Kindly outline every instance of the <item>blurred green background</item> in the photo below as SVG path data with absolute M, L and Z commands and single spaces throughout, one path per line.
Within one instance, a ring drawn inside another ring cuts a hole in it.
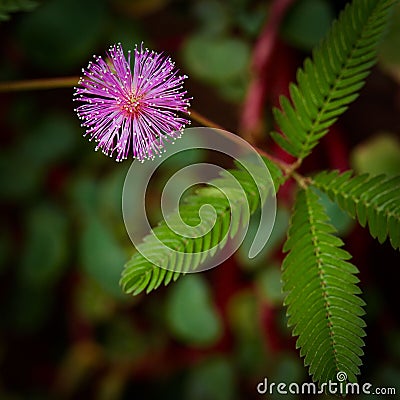
M 280 283 L 281 247 L 287 227 L 294 187 L 286 185 L 279 194 L 277 220 L 271 239 L 262 254 L 250 262 L 245 255 L 248 243 L 232 258 L 214 270 L 188 276 L 147 296 L 131 297 L 122 294 L 118 282 L 123 265 L 133 251 L 122 220 L 121 190 L 130 161 L 121 164 L 93 151 L 93 144 L 86 140 L 73 109 L 72 88 L 40 91 L 0 93 L 0 199 L 1 213 L 0 242 L 0 399 L 159 399 L 216 400 L 259 399 L 255 386 L 265 378 L 277 382 L 303 382 L 308 378 L 285 320 Z M 0 0 L 0 81 L 79 75 L 93 54 L 103 54 L 109 45 L 120 41 L 127 50 L 143 40 L 148 47 L 169 53 L 189 79 L 186 85 L 194 109 L 233 132 L 240 133 L 268 149 L 276 150 L 265 134 L 272 126 L 271 109 L 280 93 L 286 93 L 289 80 L 295 79 L 295 70 L 323 35 L 346 1 L 312 0 L 293 1 L 277 28 L 278 37 L 265 71 L 254 71 L 255 44 L 278 1 L 244 0 Z M 302 168 L 306 174 L 322 168 L 353 168 L 357 171 L 400 173 L 400 30 L 400 8 L 396 10 L 389 33 L 380 50 L 379 61 L 359 98 Z M 361 286 L 366 301 L 367 343 L 361 380 L 377 386 L 396 386 L 400 393 L 400 340 L 398 287 L 399 257 L 387 243 L 381 246 L 326 199 L 329 212 L 360 270 Z M 263 95 L 262 112 L 253 132 L 246 132 L 243 116 L 251 86 L 258 72 Z M 161 189 L 162 176 L 149 194 L 155 197 L 149 218 L 158 221 L 157 198 Z

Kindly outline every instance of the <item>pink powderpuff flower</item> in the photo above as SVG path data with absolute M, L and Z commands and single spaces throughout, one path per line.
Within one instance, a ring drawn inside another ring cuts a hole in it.
M 84 122 L 80 125 L 86 128 L 85 136 L 90 136 L 89 140 L 95 140 L 97 144 L 95 150 L 101 149 L 105 155 L 116 156 L 116 161 L 122 161 L 132 152 L 133 157 L 141 161 L 153 158 L 161 153 L 165 141 L 170 142 L 181 136 L 184 127 L 191 122 L 187 119 L 178 115 L 178 111 L 188 114 L 189 98 L 184 97 L 187 92 L 183 90 L 183 82 L 188 76 L 179 76 L 174 64 L 169 57 L 143 48 L 143 43 L 139 50 L 136 45 L 134 50 L 133 69 L 131 71 L 131 52 L 125 57 L 121 44 L 110 46 L 106 60 L 99 56 L 94 56 L 95 61 L 89 63 L 86 69 L 82 69 L 83 75 L 79 81 L 80 87 L 75 88 L 74 100 L 84 103 L 75 109 L 79 118 Z

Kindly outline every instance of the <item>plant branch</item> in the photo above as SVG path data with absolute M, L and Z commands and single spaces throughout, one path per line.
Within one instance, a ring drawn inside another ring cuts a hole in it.
M 72 87 L 78 84 L 79 78 L 78 76 L 74 76 L 70 77 L 53 78 L 37 79 L 27 80 L 4 82 L 0 82 L 0 92 L 22 91 L 27 90 L 37 90 L 56 89 L 61 88 Z
M 196 111 L 192 109 L 191 109 L 189 113 L 189 115 L 192 120 L 197 122 L 205 126 L 212 128 L 219 129 L 225 131 L 226 131 L 226 129 L 214 122 L 209 119 Z
M 292 0 L 273 0 L 271 5 L 268 19 L 267 19 L 253 50 L 251 63 L 252 77 L 247 90 L 246 98 L 243 105 L 243 110 L 240 123 L 240 131 L 243 132 L 243 137 L 252 144 L 258 141 L 261 137 L 263 113 L 263 109 L 268 92 L 271 90 L 271 69 L 276 61 L 275 58 L 277 52 L 278 34 L 281 23 L 286 13 L 294 1 Z
M 264 157 L 275 163 L 282 171 L 287 178 L 292 177 L 297 181 L 302 188 L 306 188 L 310 183 L 309 178 L 305 177 L 295 171 L 300 166 L 296 163 L 292 164 L 288 164 L 281 160 L 273 156 L 262 149 L 253 145 L 252 145 L 259 154 Z M 218 133 L 227 137 L 229 136 L 230 140 L 235 140 L 235 137 L 230 134 L 228 135 L 227 130 L 202 115 L 196 111 L 191 110 L 189 115 L 192 120 L 197 122 L 203 125 L 211 128 L 218 129 Z
M 74 76 L 70 77 L 50 78 L 4 82 L 0 83 L 0 92 L 6 92 L 30 90 L 41 90 L 71 87 L 78 84 L 79 78 L 78 76 Z M 260 155 L 272 161 L 282 170 L 286 177 L 293 177 L 299 184 L 303 188 L 307 186 L 309 182 L 307 178 L 301 175 L 296 172 L 298 165 L 294 164 L 290 165 L 280 160 L 258 147 L 253 146 Z M 217 129 L 220 134 L 235 140 L 235 136 L 228 134 L 228 131 L 218 124 L 212 121 L 198 112 L 192 109 L 189 114 L 191 119 L 205 126 L 212 128 Z

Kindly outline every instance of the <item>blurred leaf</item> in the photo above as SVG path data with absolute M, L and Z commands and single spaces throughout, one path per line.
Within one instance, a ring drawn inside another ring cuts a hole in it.
M 289 354 L 283 354 L 283 356 L 277 357 L 274 362 L 274 369 L 271 377 L 271 381 L 276 382 L 283 382 L 288 385 L 293 382 L 302 382 L 306 378 L 304 375 L 304 368 L 302 364 L 302 361 L 295 357 L 295 355 Z M 275 391 L 270 397 L 272 399 L 296 399 L 300 398 L 298 394 L 291 394 L 288 390 L 288 393 L 283 396 Z M 325 396 L 322 398 L 325 400 Z
M 45 2 L 35 13 L 27 14 L 18 27 L 18 38 L 22 45 L 30 62 L 34 65 L 50 72 L 56 71 L 61 74 L 81 65 L 82 60 L 88 60 L 94 49 L 102 31 L 106 15 L 105 0 L 87 0 L 83 2 L 79 0 L 54 0 Z
M 79 131 L 76 130 L 76 125 L 69 115 L 59 112 L 47 113 L 44 117 L 34 124 L 32 130 L 23 139 L 20 145 L 20 150 L 23 157 L 29 157 L 32 162 L 39 165 L 59 161 L 72 152 L 79 136 Z
M 81 281 L 77 287 L 74 298 L 80 313 L 85 319 L 92 323 L 108 320 L 114 315 L 116 303 L 114 299 L 94 280 L 87 278 Z
M 216 358 L 211 358 L 192 369 L 186 383 L 185 399 L 190 400 L 232 400 L 237 399 L 237 386 L 232 365 L 229 361 L 221 357 Z
M 355 147 L 351 156 L 351 164 L 357 173 L 364 173 L 379 174 L 383 173 L 389 175 L 400 174 L 400 141 L 398 137 L 393 134 L 387 133 L 380 133 Z
M 400 82 L 400 3 L 394 9 L 389 26 L 389 28 L 380 45 L 379 50 L 378 56 L 381 67 L 390 73 Z
M 281 32 L 283 37 L 292 45 L 306 51 L 310 51 L 326 34 L 335 16 L 334 15 L 331 4 L 326 0 L 300 0 L 295 2 L 288 12 L 284 19 Z
M 198 162 L 204 161 L 204 159 L 207 154 L 207 150 L 201 148 L 201 146 L 204 146 L 204 140 L 200 140 L 197 135 L 191 135 L 189 130 L 186 134 L 184 130 L 184 138 L 186 150 L 177 152 L 169 157 L 167 153 L 163 156 L 164 160 L 161 167 L 163 172 L 163 175 L 167 176 L 167 175 L 171 176 L 171 169 L 174 173 L 179 170 L 186 166 L 194 164 Z
M 126 259 L 126 255 L 108 227 L 100 220 L 93 215 L 88 217 L 87 221 L 83 229 L 80 245 L 80 257 L 82 265 L 87 274 L 98 282 L 101 287 L 115 297 L 120 298 L 124 296 L 120 290 L 118 284 L 122 269 Z
M 99 197 L 97 183 L 92 176 L 80 175 L 78 176 L 71 176 L 70 181 L 68 185 L 69 190 L 69 194 L 71 199 L 70 203 L 76 213 L 78 218 L 80 222 L 84 221 L 88 218 L 90 218 L 93 214 L 97 214 Z
M 267 358 L 266 355 L 266 347 L 263 343 L 260 327 L 258 321 L 258 311 L 257 300 L 253 291 L 249 290 L 236 293 L 231 299 L 228 305 L 228 321 L 237 343 L 235 351 L 237 361 L 241 376 L 253 378 L 255 374 L 261 371 L 265 372 Z
M 21 281 L 32 287 L 39 288 L 48 287 L 53 285 L 57 282 L 64 270 L 66 264 L 67 244 L 67 221 L 63 212 L 53 205 L 41 205 L 36 207 L 28 214 L 26 224 L 26 234 L 25 245 L 21 257 L 21 265 L 18 272 Z
M 257 304 L 255 294 L 250 291 L 245 291 L 237 293 L 230 301 L 228 310 L 229 321 L 233 331 L 240 337 L 250 339 L 258 336 L 259 332 L 259 327 L 257 321 Z
M 136 359 L 143 356 L 152 344 L 152 342 L 148 336 L 140 333 L 132 323 L 131 318 L 127 318 L 122 316 L 116 316 L 111 323 L 106 326 L 105 338 L 103 343 L 105 352 L 107 354 L 108 358 L 120 364 L 124 363 L 131 363 Z M 152 347 L 152 351 L 156 351 L 156 349 Z
M 261 30 L 263 25 L 267 19 L 268 6 L 263 2 L 256 4 L 252 4 L 253 8 L 252 9 L 236 10 L 235 16 L 237 23 L 243 30 L 246 34 L 252 37 L 256 37 Z
M 163 197 L 163 201 L 166 206 L 164 209 L 173 211 L 178 203 L 179 194 L 186 189 L 193 186 L 193 182 L 197 182 L 198 178 L 198 173 L 191 173 L 187 168 L 183 174 L 173 175 L 178 172 L 186 167 L 205 161 L 206 151 L 199 147 L 205 144 L 194 136 L 191 136 L 189 132 L 185 137 L 185 145 L 191 148 L 189 150 L 181 151 L 173 155 L 165 160 L 160 167 L 160 174 L 154 187 L 158 191 L 156 196 L 152 196 L 152 198 L 157 198 L 161 197 L 161 192 Z M 155 223 L 163 217 L 158 203 L 153 205 L 151 216 Z M 173 176 L 173 184 L 166 188 L 164 187 Z
M 194 345 L 210 345 L 216 342 L 219 338 L 222 332 L 222 327 L 220 319 L 212 303 L 210 292 L 204 279 L 198 275 L 191 274 L 183 278 L 178 282 L 169 290 L 166 307 L 166 316 L 169 327 L 173 334 L 179 339 Z
M 194 10 L 195 15 L 200 23 L 200 28 L 198 29 L 202 34 L 207 35 L 213 36 L 218 35 L 225 33 L 228 29 L 231 23 L 231 19 L 229 14 L 229 10 L 226 6 L 226 4 L 218 0 L 203 0 L 195 3 Z
M 25 200 L 36 191 L 39 189 L 40 185 L 44 178 L 45 175 L 44 166 L 32 161 L 28 158 L 22 158 L 19 149 L 14 147 L 14 148 L 1 151 L 0 154 L 0 198 L 7 200 Z
M 318 195 L 321 202 L 332 224 L 336 229 L 339 236 L 345 236 L 351 229 L 354 225 L 354 220 L 344 211 L 340 208 L 338 204 L 332 201 L 328 196 L 328 195 L 318 190 Z
M 248 65 L 250 57 L 250 47 L 248 43 L 238 38 L 218 37 L 211 37 L 199 34 L 191 37 L 187 40 L 183 49 L 184 60 L 191 73 L 199 78 L 211 83 L 222 84 L 248 73 Z
M 248 86 L 248 79 L 246 75 L 242 75 L 228 82 L 226 82 L 218 88 L 218 91 L 223 98 L 234 103 L 239 103 L 243 101 L 246 95 Z
M 260 253 L 255 257 L 251 259 L 248 257 L 248 253 L 258 228 L 260 218 L 259 216 L 259 212 L 257 212 L 251 217 L 247 234 L 236 255 L 239 260 L 241 266 L 250 269 L 254 269 L 265 265 L 265 261 L 277 247 L 281 245 L 286 236 L 289 220 L 289 212 L 286 208 L 278 207 L 273 228 L 269 238 L 266 244 Z
M 49 171 L 48 164 L 59 161 L 68 155 L 71 154 L 77 142 L 76 138 L 78 133 L 71 118 L 63 113 L 58 112 L 54 113 L 47 113 L 37 121 L 35 120 L 29 127 L 27 134 L 18 138 L 14 146 L 0 152 L 0 196 L 7 200 L 25 199 L 39 190 L 41 185 Z M 23 118 L 26 111 L 24 102 L 20 102 L 15 112 L 21 111 L 20 117 Z M 20 130 L 26 130 L 27 128 L 25 124 Z
M 304 369 L 302 361 L 293 354 L 282 354 L 282 357 L 279 358 L 275 364 L 274 381 L 280 382 L 284 382 L 288 384 L 292 382 L 300 382 L 305 378 Z
M 264 296 L 268 303 L 279 306 L 282 305 L 285 296 L 282 292 L 281 273 L 280 269 L 276 265 L 268 266 L 259 272 L 256 277 L 256 284 L 261 294 Z
M 11 13 L 22 11 L 32 11 L 38 6 L 38 2 L 34 0 L 0 0 L 0 21 L 4 21 L 9 19 Z

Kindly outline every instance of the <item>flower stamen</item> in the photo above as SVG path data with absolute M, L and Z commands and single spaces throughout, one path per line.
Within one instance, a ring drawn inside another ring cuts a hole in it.
M 74 100 L 82 102 L 76 111 L 86 131 L 84 135 L 97 142 L 96 149 L 100 149 L 107 155 L 113 156 L 115 152 L 117 162 L 127 158 L 130 151 L 137 160 L 151 159 L 162 153 L 163 143 L 173 141 L 181 136 L 184 127 L 191 123 L 188 119 L 178 116 L 178 112 L 188 113 L 189 102 L 182 84 L 187 75 L 179 76 L 171 59 L 155 52 L 143 48 L 143 44 L 125 57 L 121 44 L 110 47 L 106 58 L 96 57 L 88 65 L 79 81 L 80 86 L 75 89 Z M 131 70 L 131 56 L 133 65 Z
M 131 118 L 137 117 L 140 113 L 141 105 L 141 98 L 132 94 L 129 98 L 129 99 L 130 100 L 121 102 L 121 108 L 122 112 L 124 112 L 126 117 Z

